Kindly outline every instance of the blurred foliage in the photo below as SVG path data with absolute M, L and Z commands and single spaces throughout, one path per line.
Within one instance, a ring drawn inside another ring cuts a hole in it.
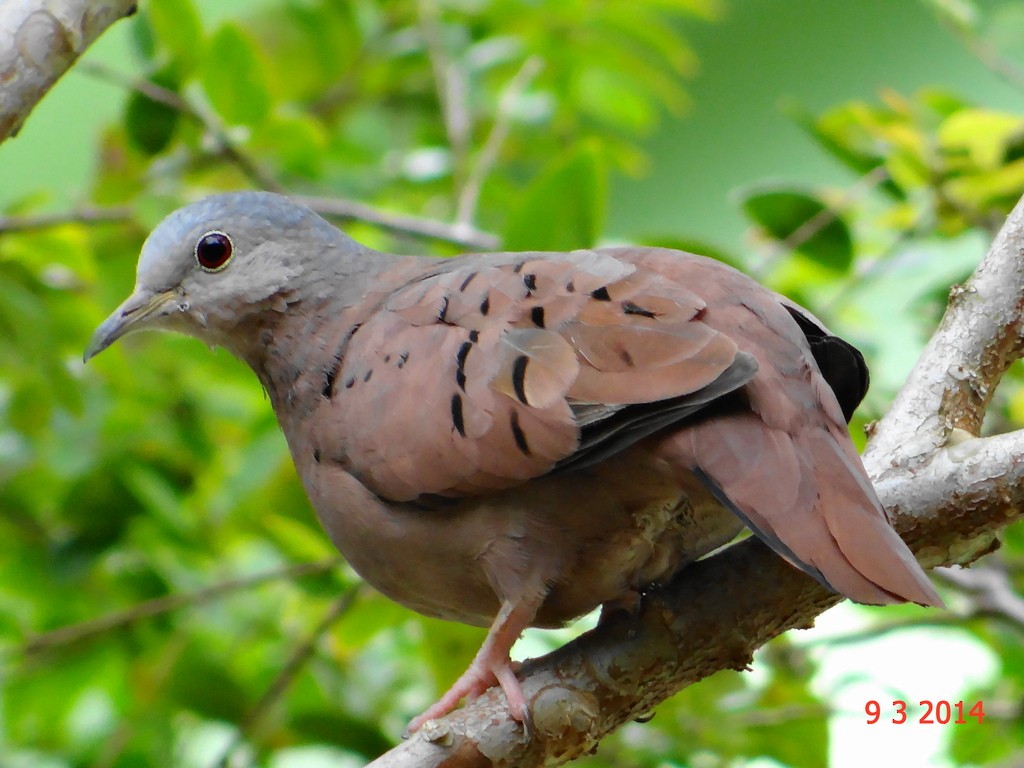
M 148 0 L 130 23 L 139 76 L 149 85 L 126 91 L 123 120 L 109 127 L 98 151 L 91 203 L 128 208 L 123 222 L 76 222 L 4 233 L 0 238 L 0 733 L 0 766 L 213 766 L 230 751 L 232 766 L 359 765 L 392 745 L 406 723 L 459 673 L 483 637 L 477 629 L 422 619 L 364 589 L 347 605 L 358 578 L 334 557 L 302 493 L 269 407 L 252 375 L 227 355 L 182 338 L 130 339 L 85 368 L 79 358 L 92 330 L 129 290 L 138 249 L 148 229 L 168 210 L 210 191 L 257 186 L 343 197 L 497 232 L 508 248 L 581 248 L 601 240 L 607 187 L 616 174 L 642 172 L 644 136 L 687 103 L 683 79 L 697 64 L 679 25 L 686 18 L 714 19 L 720 8 L 714 0 L 639 0 L 632 2 L 485 0 L 281 0 L 211 28 L 195 0 Z M 950 283 L 965 276 L 983 244 L 1024 189 L 1024 115 L 1000 112 L 937 89 L 908 96 L 885 91 L 876 102 L 838 105 L 823 115 L 793 114 L 814 141 L 862 178 L 846 190 L 752 181 L 739 200 L 753 227 L 749 254 L 718 254 L 801 301 L 867 349 L 879 382 L 864 412 L 880 414 L 938 314 Z M 760 653 L 757 676 L 722 673 L 664 703 L 652 722 L 630 724 L 582 763 L 591 766 L 732 766 L 770 755 L 779 765 L 816 766 L 826 763 L 828 707 L 810 687 L 812 654 L 782 638 Z M 976 692 L 1007 715 L 995 720 L 1005 742 L 973 728 L 954 732 L 951 752 L 958 761 L 981 764 L 1017 755 L 1024 738 L 1011 703 L 1024 699 L 1020 631 L 992 622 L 976 631 L 1006 665 L 997 690 Z M 379 249 L 455 253 L 455 247 L 352 221 L 346 230 Z M 1001 391 L 994 419 L 1002 429 L 1024 422 L 1024 390 L 1014 376 Z M 989 41 L 966 3 L 934 3 L 972 41 Z M 1010 530 L 1005 558 L 1019 573 L 1024 534 Z M 30 217 L 46 202 L 44 193 L 21 201 L 4 213 Z M 531 642 L 556 644 L 569 635 L 560 631 Z M 300 563 L 326 564 L 295 573 Z

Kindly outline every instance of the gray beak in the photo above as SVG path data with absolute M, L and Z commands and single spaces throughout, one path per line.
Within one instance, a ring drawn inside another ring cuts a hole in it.
M 147 327 L 146 319 L 166 314 L 166 308 L 177 299 L 177 292 L 173 290 L 155 293 L 146 289 L 137 288 L 96 330 L 82 358 L 86 362 L 112 344 L 124 335 Z

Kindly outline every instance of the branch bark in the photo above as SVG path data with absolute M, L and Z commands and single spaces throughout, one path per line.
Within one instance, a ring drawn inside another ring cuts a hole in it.
M 135 0 L 53 0 L 43 3 L 38 0 L 4 0 L 0 5 L 0 143 L 16 134 L 33 108 L 72 64 L 104 30 L 118 20 L 135 12 Z
M 496 688 L 443 719 L 430 722 L 413 737 L 370 764 L 376 768 L 557 765 L 592 751 L 603 737 L 628 720 L 640 716 L 677 691 L 722 669 L 746 669 L 756 648 L 788 629 L 811 627 L 815 617 L 840 599 L 780 559 L 758 540 L 750 539 L 685 569 L 674 582 L 648 595 L 636 617 L 616 617 L 545 657 L 524 663 L 521 677 L 534 719 L 530 733 L 510 718 L 502 694 Z M 896 527 L 926 567 L 970 563 L 997 546 L 996 532 L 1020 517 L 1024 508 L 1024 431 L 985 438 L 977 437 L 985 410 L 1003 373 L 1022 352 L 1021 332 L 1024 315 L 1024 199 L 1011 214 L 983 261 L 967 284 L 953 289 L 946 315 L 886 417 L 879 422 L 863 460 Z

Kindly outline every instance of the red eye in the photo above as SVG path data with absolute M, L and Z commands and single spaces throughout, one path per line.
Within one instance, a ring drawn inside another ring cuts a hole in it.
M 232 255 L 233 247 L 231 239 L 225 233 L 218 231 L 212 231 L 203 235 L 198 241 L 195 248 L 195 258 L 200 267 L 207 271 L 214 272 L 224 268 Z

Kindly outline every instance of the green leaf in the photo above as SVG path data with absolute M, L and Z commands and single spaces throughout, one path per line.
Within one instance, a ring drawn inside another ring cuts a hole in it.
M 236 24 L 223 24 L 210 40 L 201 69 L 201 79 L 203 87 L 213 106 L 227 123 L 235 125 L 258 125 L 266 116 L 270 107 L 270 96 L 268 91 L 266 74 L 254 43 Z
M 607 179 L 595 142 L 585 142 L 554 161 L 545 172 L 528 187 L 519 205 L 510 216 L 504 235 L 504 246 L 510 250 L 569 250 L 593 246 L 601 232 L 605 211 Z
M 126 104 L 125 123 L 126 134 L 130 143 L 146 155 L 151 156 L 159 154 L 167 147 L 173 136 L 181 116 L 180 111 L 164 103 L 152 99 L 138 91 L 132 91 Z M 155 84 L 176 92 L 179 86 L 173 69 L 167 69 L 151 78 Z
M 308 115 L 291 115 L 281 116 L 275 115 L 263 123 L 262 127 L 253 134 L 252 146 L 260 152 L 277 158 L 283 169 L 290 173 L 309 178 L 320 177 L 329 139 L 321 123 Z
M 324 709 L 296 713 L 293 718 L 293 727 L 297 735 L 308 741 L 339 745 L 359 753 L 366 759 L 371 760 L 394 746 L 375 724 L 334 709 Z
M 588 114 L 610 126 L 637 134 L 647 133 L 654 125 L 658 118 L 654 102 L 637 91 L 633 78 L 616 70 L 601 66 L 590 66 L 580 74 L 577 85 L 579 103 Z
M 238 722 L 245 715 L 249 703 L 246 691 L 224 666 L 223 660 L 216 658 L 197 643 L 188 647 L 179 659 L 169 677 L 167 696 L 193 711 L 210 718 Z
M 844 221 L 819 200 L 809 194 L 782 187 L 762 188 L 744 193 L 741 199 L 742 208 L 749 218 L 776 240 L 783 241 L 793 237 L 793 249 L 814 261 L 837 271 L 848 271 L 852 265 L 854 254 L 852 237 Z
M 937 134 L 940 148 L 947 153 L 965 153 L 976 166 L 986 169 L 995 169 L 1004 161 L 1008 146 L 1024 133 L 1024 117 L 1014 114 L 982 109 L 966 109 L 955 113 L 942 123 Z
M 982 209 L 997 206 L 1004 207 L 1008 211 L 1024 191 L 1024 158 L 990 172 L 974 174 L 948 182 L 946 186 L 948 194 L 953 199 Z
M 150 0 L 144 7 L 149 23 L 158 46 L 167 50 L 173 67 L 180 76 L 190 74 L 198 65 L 203 47 L 203 32 L 200 18 L 191 0 Z
M 842 105 L 817 118 L 796 101 L 785 102 L 783 108 L 787 115 L 810 135 L 825 150 L 845 165 L 858 173 L 865 174 L 882 163 L 877 145 L 864 126 L 865 116 L 869 109 L 866 105 L 856 103 Z

